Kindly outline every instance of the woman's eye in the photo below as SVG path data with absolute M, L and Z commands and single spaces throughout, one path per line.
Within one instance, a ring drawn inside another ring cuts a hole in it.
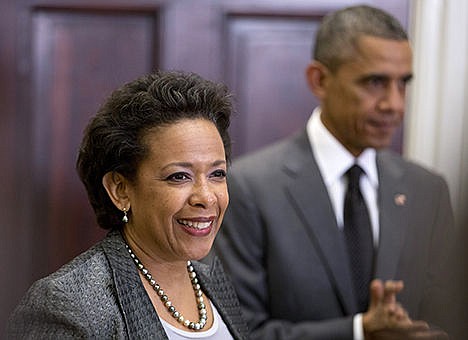
M 169 181 L 180 182 L 185 181 L 190 179 L 190 176 L 189 178 L 188 174 L 181 172 L 177 173 L 175 173 L 170 175 L 165 179 Z
M 221 169 L 217 170 L 212 173 L 212 177 L 224 179 L 223 178 L 227 177 L 226 176 L 226 171 L 224 170 Z

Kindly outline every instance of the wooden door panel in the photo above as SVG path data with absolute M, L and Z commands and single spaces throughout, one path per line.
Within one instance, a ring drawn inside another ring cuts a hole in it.
M 34 221 L 41 221 L 42 227 L 36 230 L 37 249 L 39 256 L 34 257 L 34 267 L 41 268 L 42 273 L 57 269 L 61 264 L 75 256 L 103 234 L 94 222 L 94 216 L 74 167 L 78 148 L 85 125 L 111 91 L 122 84 L 152 70 L 158 49 L 157 33 L 154 29 L 158 26 L 157 13 L 108 11 L 102 9 L 98 11 L 68 8 L 64 10 L 42 8 L 33 12 L 32 25 L 32 65 L 33 75 L 32 90 L 33 104 L 31 108 L 33 138 L 32 149 L 32 159 L 34 195 Z
M 272 16 L 264 17 L 257 17 L 236 15 L 230 17 L 227 21 L 227 81 L 235 95 L 237 101 L 238 115 L 234 118 L 231 132 L 233 141 L 233 154 L 237 155 L 254 150 L 292 133 L 304 125 L 317 102 L 308 90 L 305 78 L 305 69 L 310 61 L 311 41 L 318 24 L 318 18 L 308 18 L 298 17 L 284 18 Z

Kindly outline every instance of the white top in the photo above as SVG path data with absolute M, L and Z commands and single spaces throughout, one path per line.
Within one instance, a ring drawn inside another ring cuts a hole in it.
M 210 304 L 212 308 L 214 320 L 212 326 L 208 329 L 202 331 L 192 332 L 186 331 L 175 327 L 171 325 L 161 318 L 160 319 L 163 326 L 167 335 L 170 340 L 202 339 L 205 340 L 234 340 L 228 329 L 226 325 L 220 316 L 217 310 L 210 300 Z

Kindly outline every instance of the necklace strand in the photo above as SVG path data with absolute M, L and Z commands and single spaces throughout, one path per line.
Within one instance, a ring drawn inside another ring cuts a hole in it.
M 199 315 L 199 322 L 192 322 L 184 317 L 181 313 L 177 311 L 170 300 L 158 283 L 153 279 L 151 274 L 143 265 L 133 252 L 128 244 L 125 244 L 125 246 L 138 268 L 145 278 L 156 292 L 158 296 L 173 318 L 177 320 L 181 324 L 189 329 L 197 331 L 203 329 L 207 321 L 207 314 L 206 307 L 204 303 L 203 295 L 197 276 L 193 267 L 191 261 L 187 261 L 187 270 L 190 278 L 197 302 L 197 306 Z

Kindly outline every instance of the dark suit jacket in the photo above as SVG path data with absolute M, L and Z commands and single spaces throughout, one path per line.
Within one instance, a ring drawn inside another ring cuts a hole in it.
M 233 163 L 228 180 L 230 203 L 221 232 L 217 237 L 215 249 L 232 278 L 253 338 L 273 339 L 352 339 L 352 317 L 357 311 L 353 294 L 347 255 L 342 233 L 338 228 L 330 199 L 313 156 L 307 134 L 301 133 Z M 437 280 L 440 276 L 439 272 L 445 261 L 453 225 L 453 219 L 447 186 L 442 178 L 388 151 L 377 153 L 377 164 L 379 175 L 378 204 L 380 211 L 380 238 L 376 261 L 375 278 L 404 280 L 405 287 L 399 298 L 412 317 L 438 323 L 447 311 L 444 307 L 445 297 Z M 396 195 L 406 195 L 403 203 L 397 204 Z
M 109 232 L 105 239 L 79 256 L 56 272 L 34 284 L 13 313 L 8 327 L 7 338 L 56 339 L 71 338 L 116 339 L 167 339 L 164 329 L 140 280 L 137 269 L 124 246 L 124 242 L 119 232 Z M 238 301 L 231 284 L 227 279 L 217 258 L 211 268 L 204 264 L 194 262 L 194 266 L 205 294 L 210 298 L 235 339 L 246 339 L 246 324 L 242 319 Z

